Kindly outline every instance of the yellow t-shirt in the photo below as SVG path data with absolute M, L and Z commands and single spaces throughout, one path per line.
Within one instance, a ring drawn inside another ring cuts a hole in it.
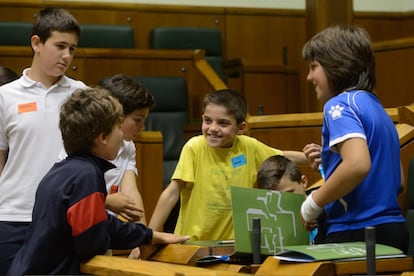
M 249 136 L 237 135 L 231 148 L 213 148 L 209 146 L 204 136 L 200 135 L 192 138 L 185 144 L 172 179 L 179 179 L 187 183 L 185 187 L 181 192 L 181 207 L 175 231 L 176 234 L 189 235 L 191 240 L 217 240 L 234 238 L 231 207 L 230 186 L 253 187 L 257 174 L 257 169 L 264 160 L 273 155 L 283 155 L 282 151 L 268 146 Z

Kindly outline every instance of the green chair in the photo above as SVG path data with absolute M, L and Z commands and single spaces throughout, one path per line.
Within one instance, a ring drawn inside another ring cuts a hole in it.
M 145 125 L 146 130 L 160 131 L 163 136 L 163 189 L 170 183 L 170 179 L 174 171 L 178 161 L 180 153 L 185 141 L 183 126 L 189 123 L 189 115 L 187 93 L 187 84 L 185 79 L 181 77 L 156 76 L 156 77 L 151 76 L 149 77 L 136 77 L 150 92 L 154 96 L 155 102 L 155 106 L 150 112 Z M 164 231 L 169 232 L 173 232 L 175 227 L 180 205 L 177 203 L 164 225 Z
M 78 47 L 89 48 L 135 48 L 134 34 L 134 30 L 132 26 L 126 25 L 111 25 L 89 24 L 81 24 L 81 35 L 79 40 Z
M 414 158 L 413 156 L 410 160 L 408 168 L 407 182 L 406 201 L 406 216 L 407 224 L 409 232 L 409 240 L 408 255 L 413 256 L 414 256 Z
M 31 41 L 30 43 L 31 37 L 33 24 L 28 22 L 9 22 L 5 21 L 0 23 L 0 45 L 5 46 L 31 46 Z
M 181 77 L 169 77 L 165 76 L 155 77 L 136 77 L 150 92 L 154 96 L 155 102 L 155 106 L 150 112 L 145 125 L 147 130 L 161 131 L 163 136 L 163 183 L 164 187 L 169 184 L 171 176 L 174 171 L 183 145 L 185 141 L 183 130 L 183 126 L 189 123 L 189 115 L 187 93 L 187 87 L 186 80 Z
M 206 60 L 215 71 L 220 78 L 224 81 L 225 77 L 222 64 L 223 62 L 223 55 L 220 29 L 209 28 L 189 27 L 157 27 L 152 30 L 150 36 L 150 47 L 154 49 L 205 49 L 205 56 Z

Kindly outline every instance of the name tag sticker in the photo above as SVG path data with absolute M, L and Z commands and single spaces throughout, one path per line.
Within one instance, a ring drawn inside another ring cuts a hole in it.
M 242 154 L 237 156 L 236 156 L 231 159 L 233 168 L 236 168 L 246 164 L 247 163 L 246 160 L 245 156 Z
M 19 104 L 18 107 L 18 113 L 35 112 L 37 111 L 37 106 L 36 102 L 29 102 L 31 103 L 27 103 Z

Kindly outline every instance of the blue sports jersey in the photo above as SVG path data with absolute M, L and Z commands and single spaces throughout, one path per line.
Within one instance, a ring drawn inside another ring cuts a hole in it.
M 347 204 L 347 211 L 338 200 L 325 206 L 327 228 L 328 234 L 334 232 L 361 229 L 367 226 L 373 226 L 386 223 L 395 223 L 404 221 L 398 201 L 398 195 L 401 181 L 400 160 L 400 147 L 399 138 L 394 124 L 375 95 L 366 91 L 353 90 L 341 93 L 327 101 L 324 107 L 324 119 L 322 129 L 322 162 L 327 180 L 341 162 L 341 157 L 336 150 L 336 145 L 350 138 L 358 137 L 366 140 L 369 149 L 371 161 L 371 169 L 367 177 L 350 193 L 343 198 Z

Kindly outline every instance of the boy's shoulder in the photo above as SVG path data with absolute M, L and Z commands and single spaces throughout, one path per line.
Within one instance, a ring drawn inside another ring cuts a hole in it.
M 89 88 L 83 81 L 77 80 L 72 78 L 65 75 L 63 75 L 61 81 L 60 81 L 62 85 L 70 86 L 70 87 L 78 89 L 77 88 L 85 89 Z

